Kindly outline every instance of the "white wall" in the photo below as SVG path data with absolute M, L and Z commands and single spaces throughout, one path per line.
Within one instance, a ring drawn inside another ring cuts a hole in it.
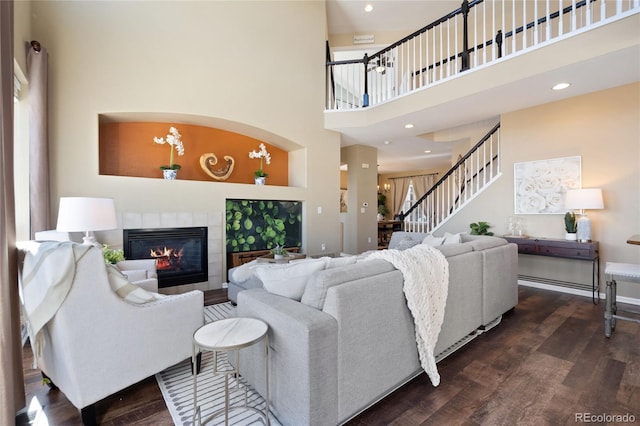
M 326 26 L 324 1 L 301 2 L 61 2 L 35 1 L 33 5 L 32 38 L 38 39 L 49 51 L 50 119 L 52 208 L 55 215 L 59 197 L 84 195 L 115 197 L 118 212 L 189 212 L 222 214 L 226 198 L 248 198 L 300 200 L 304 202 L 303 249 L 310 254 L 318 253 L 323 242 L 329 252 L 339 252 L 339 135 L 323 129 L 324 81 L 324 57 Z M 130 113 L 177 116 L 205 124 L 209 118 L 231 121 L 252 136 L 266 136 L 266 141 L 285 148 L 286 140 L 305 148 L 290 154 L 290 181 L 295 187 L 282 187 L 186 181 L 167 182 L 160 180 L 98 175 L 98 113 Z

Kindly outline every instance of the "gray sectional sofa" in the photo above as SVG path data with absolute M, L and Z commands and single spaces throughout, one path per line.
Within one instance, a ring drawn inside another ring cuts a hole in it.
M 269 326 L 270 352 L 270 394 L 272 411 L 283 425 L 334 425 L 343 423 L 382 398 L 421 372 L 416 345 L 413 321 L 403 293 L 403 274 L 385 260 L 370 260 L 316 272 L 308 281 L 301 302 L 273 294 L 260 287 L 237 292 L 237 315 L 263 319 Z M 462 242 L 438 247 L 448 260 L 450 277 L 444 320 L 435 351 L 439 360 L 470 339 L 497 323 L 501 315 L 517 305 L 517 246 L 497 237 L 462 235 Z M 265 394 L 263 350 L 261 344 L 240 351 L 240 372 L 261 394 Z M 421 242 L 425 234 L 397 232 L 391 238 L 390 249 L 409 237 Z

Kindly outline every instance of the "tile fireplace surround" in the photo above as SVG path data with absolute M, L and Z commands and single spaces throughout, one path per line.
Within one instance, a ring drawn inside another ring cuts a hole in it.
M 224 239 L 223 212 L 187 212 L 165 213 L 150 213 L 118 212 L 117 216 L 119 228 L 111 231 L 96 232 L 98 241 L 115 248 L 123 248 L 123 229 L 165 228 L 188 227 L 201 227 L 206 226 L 208 230 L 208 281 L 204 282 L 163 288 L 161 293 L 166 294 L 182 293 L 196 289 L 202 291 L 222 288 L 223 277 Z

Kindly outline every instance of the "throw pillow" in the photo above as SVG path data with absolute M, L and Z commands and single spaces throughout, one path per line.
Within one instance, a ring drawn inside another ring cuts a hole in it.
M 461 233 L 451 234 L 453 233 L 445 232 L 443 245 L 461 243 Z
M 303 295 L 308 279 L 315 273 L 326 268 L 326 258 L 321 258 L 284 264 L 273 264 L 254 267 L 254 272 L 262 282 L 264 287 L 268 292 L 299 301 Z
M 436 237 L 431 234 L 428 234 L 422 241 L 422 243 L 428 245 L 432 247 L 436 247 L 442 245 L 445 239 L 444 237 Z
M 124 300 L 127 302 L 135 304 L 142 304 L 158 300 L 165 296 L 155 293 L 149 292 L 138 286 L 128 281 L 127 277 L 122 274 L 116 266 L 109 264 L 106 265 L 108 275 L 109 283 L 113 291 Z
M 411 237 L 404 237 L 398 244 L 397 249 L 400 250 L 405 250 L 414 246 L 420 243 L 420 241 L 413 240 Z

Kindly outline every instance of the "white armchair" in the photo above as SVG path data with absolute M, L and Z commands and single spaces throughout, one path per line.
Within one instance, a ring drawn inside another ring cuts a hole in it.
M 98 248 L 91 248 L 77 261 L 71 287 L 66 297 L 55 314 L 44 328 L 44 343 L 40 354 L 37 358 L 38 366 L 80 411 L 85 424 L 95 421 L 95 403 L 116 392 L 138 382 L 191 356 L 191 342 L 194 331 L 203 324 L 203 292 L 196 291 L 170 296 L 163 296 L 158 300 L 142 304 L 133 304 L 125 301 L 111 289 L 102 254 Z M 30 250 L 37 249 L 37 243 L 29 242 Z

